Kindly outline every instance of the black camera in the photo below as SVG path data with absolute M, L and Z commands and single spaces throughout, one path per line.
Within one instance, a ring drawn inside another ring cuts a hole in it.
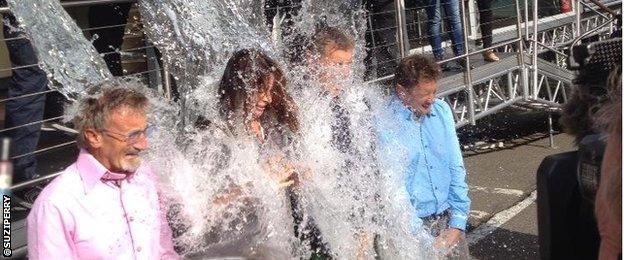
M 542 259 L 597 259 L 600 239 L 594 215 L 594 200 L 599 186 L 601 167 L 605 146 L 605 137 L 594 129 L 593 113 L 602 107 L 610 99 L 607 86 L 610 73 L 621 66 L 622 40 L 619 38 L 576 46 L 571 49 L 571 57 L 568 61 L 568 69 L 579 71 L 574 83 L 574 95 L 565 106 L 563 118 L 567 116 L 571 126 L 567 126 L 577 138 L 578 151 L 557 154 L 546 157 L 542 162 L 537 173 L 537 200 L 540 255 Z

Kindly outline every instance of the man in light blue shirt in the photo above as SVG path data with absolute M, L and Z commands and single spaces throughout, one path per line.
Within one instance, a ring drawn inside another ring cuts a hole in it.
M 451 109 L 444 101 L 434 98 L 437 87 L 437 80 L 440 74 L 439 66 L 431 59 L 415 55 L 403 59 L 397 68 L 395 74 L 396 93 L 391 99 L 386 110 L 378 116 L 378 132 L 380 160 L 390 168 L 395 168 L 393 174 L 397 174 L 404 181 L 407 194 L 414 210 L 412 228 L 418 229 L 424 225 L 436 239 L 436 247 L 443 249 L 448 256 L 449 252 L 459 250 L 458 255 L 454 253 L 452 258 L 467 258 L 467 248 L 464 236 L 470 205 L 466 175 Z

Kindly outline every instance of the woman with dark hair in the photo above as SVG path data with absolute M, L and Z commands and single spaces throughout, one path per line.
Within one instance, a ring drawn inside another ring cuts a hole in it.
M 230 127 L 237 127 L 237 123 L 242 123 L 246 131 L 255 136 L 260 143 L 264 143 L 268 138 L 266 130 L 277 131 L 283 133 L 285 129 L 293 133 L 299 133 L 299 123 L 296 116 L 297 110 L 292 99 L 285 91 L 286 80 L 284 74 L 276 62 L 260 51 L 244 49 L 236 52 L 227 64 L 219 86 L 221 115 L 228 123 Z
M 309 243 L 315 256 L 327 256 L 329 252 L 327 246 L 320 237 L 320 232 L 311 218 L 304 220 L 303 206 L 295 183 L 298 179 L 292 164 L 283 159 L 297 157 L 293 154 L 294 142 L 294 137 L 299 134 L 299 123 L 297 117 L 297 110 L 292 99 L 285 91 L 286 80 L 282 71 L 273 60 L 260 51 L 243 49 L 235 53 L 227 65 L 219 86 L 221 114 L 231 127 L 239 125 L 241 118 L 246 132 L 254 136 L 261 144 L 261 154 L 278 149 L 284 153 L 267 159 L 268 172 L 273 178 L 278 180 L 281 186 L 286 187 L 285 191 L 290 203 L 295 227 L 294 228 L 295 235 L 305 244 Z
M 195 123 L 201 135 L 207 134 L 211 138 L 205 138 L 207 153 L 196 158 L 198 167 L 206 164 L 211 183 L 196 183 L 197 196 L 208 198 L 206 206 L 194 206 L 208 209 L 208 213 L 193 208 L 185 209 L 181 206 L 169 213 L 180 253 L 188 258 L 223 257 L 239 256 L 252 259 L 293 259 L 297 242 L 292 232 L 294 224 L 291 208 L 287 206 L 296 180 L 295 168 L 291 162 L 296 160 L 295 138 L 299 130 L 296 107 L 285 89 L 286 81 L 284 74 L 277 63 L 261 51 L 250 49 L 236 51 L 228 62 L 218 86 L 218 105 L 220 118 L 208 120 L 201 118 Z

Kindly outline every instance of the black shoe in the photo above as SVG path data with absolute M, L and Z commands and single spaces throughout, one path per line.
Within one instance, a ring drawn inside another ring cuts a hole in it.
M 441 63 L 440 65 L 440 69 L 443 71 L 451 71 L 455 68 L 454 67 L 449 65 L 450 62 L 444 62 L 446 63 Z
M 458 61 L 458 65 L 459 65 L 461 70 L 464 71 L 466 71 L 466 61 L 465 59 L 461 59 L 459 60 Z M 470 65 L 470 68 L 471 70 L 475 68 L 473 65 Z
M 446 62 L 442 64 L 440 64 L 440 66 L 442 71 L 452 71 L 456 72 L 465 70 L 463 68 L 463 67 L 454 60 Z
M 34 187 L 27 188 L 14 192 L 13 191 L 13 196 L 18 199 L 19 202 L 21 206 L 28 208 L 32 208 L 32 205 L 43 189 L 43 188 L 38 186 L 34 186 Z

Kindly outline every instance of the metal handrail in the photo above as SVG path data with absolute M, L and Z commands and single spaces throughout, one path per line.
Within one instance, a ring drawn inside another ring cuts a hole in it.
M 616 12 L 609 8 L 605 5 L 599 1 L 595 0 L 587 0 L 599 7 L 603 10 L 609 13 L 613 16 L 617 16 L 618 14 Z M 581 2 L 583 0 L 579 0 L 580 3 Z M 595 11 L 592 7 L 591 9 Z
M 610 24 L 616 20 L 615 16 L 608 21 L 600 25 L 593 29 L 586 32 L 582 35 L 577 37 L 572 43 L 571 46 L 572 46 L 576 45 L 579 41 L 588 36 Z M 570 48 L 571 53 L 569 54 L 572 55 L 572 52 L 573 48 Z
M 584 6 L 601 16 L 608 19 L 609 17 L 600 12 L 599 12 L 591 6 L 588 4 L 582 1 L 579 1 L 577 2 Z
M 138 1 L 136 0 L 77 0 L 79 1 L 66 2 L 62 2 L 60 3 L 62 7 L 66 8 L 77 7 L 85 6 L 100 5 L 106 4 L 125 3 L 135 3 Z M 9 7 L 4 6 L 6 7 L 0 7 L 0 14 L 3 14 L 11 12 L 10 11 Z
M 538 45 L 540 45 L 545 48 L 551 51 L 558 53 L 558 54 L 566 56 L 566 57 L 570 55 L 568 54 L 556 49 L 556 48 L 549 46 L 540 42 L 537 42 Z
M 438 64 L 440 64 L 451 61 L 463 58 L 477 54 L 480 54 L 485 52 L 486 51 L 495 49 L 508 45 L 516 43 L 522 40 L 523 39 L 515 39 L 511 40 L 495 44 L 491 46 L 486 48 L 482 48 L 478 50 L 475 50 L 471 52 L 467 52 L 461 55 L 458 55 L 454 57 L 445 59 L 438 62 Z

